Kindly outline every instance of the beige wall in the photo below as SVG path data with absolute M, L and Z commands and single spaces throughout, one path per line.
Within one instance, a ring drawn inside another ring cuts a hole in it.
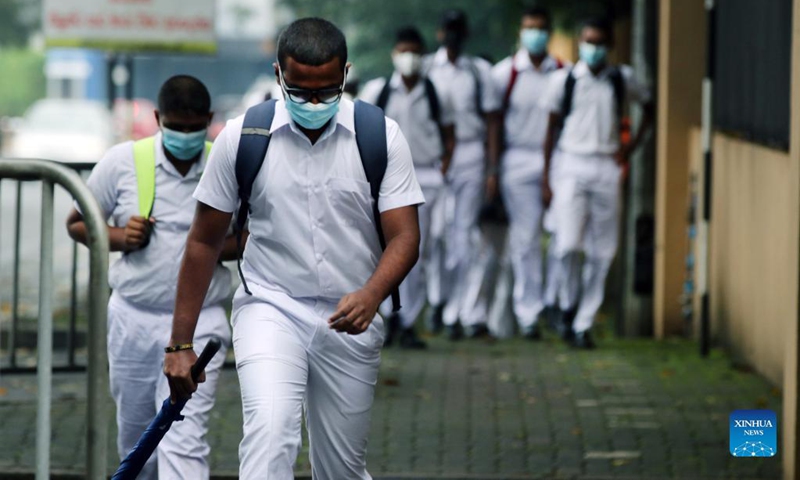
M 782 446 L 783 476 L 785 480 L 800 478 L 800 403 L 798 396 L 800 365 L 800 302 L 800 129 L 800 54 L 792 56 L 791 152 L 776 151 L 720 134 L 713 138 L 713 176 L 709 255 L 710 268 L 709 287 L 713 341 L 726 347 L 738 361 L 749 364 L 783 390 Z M 657 159 L 657 201 L 656 280 L 654 328 L 658 337 L 680 332 L 676 298 L 682 278 L 687 243 L 685 214 L 691 178 L 696 179 L 697 194 L 702 196 L 700 117 L 700 93 L 705 45 L 705 18 L 703 3 L 690 0 L 662 0 L 659 5 L 659 69 Z M 792 50 L 800 52 L 800 0 L 794 0 Z M 696 301 L 695 319 L 699 320 L 700 308 Z
M 703 3 L 695 0 L 663 0 L 660 4 L 657 123 L 656 250 L 654 305 L 654 331 L 657 337 L 683 333 L 683 321 L 680 302 L 685 276 L 685 261 L 688 243 L 686 231 L 687 225 L 689 154 L 690 130 L 700 124 L 701 85 L 704 69 L 705 20 Z
M 800 360 L 798 353 L 798 345 L 800 338 L 800 322 L 798 322 L 798 293 L 800 286 L 798 260 L 796 256 L 793 263 L 788 266 L 793 270 L 795 295 L 791 302 L 793 310 L 792 314 L 785 319 L 787 327 L 783 333 L 785 342 L 785 355 L 783 389 L 783 418 L 782 427 L 784 480 L 795 479 L 800 471 L 800 444 L 797 440 L 799 430 L 798 426 L 800 406 L 798 402 L 798 364 Z M 789 202 L 796 207 L 800 205 L 800 134 L 798 127 L 800 123 L 800 85 L 800 58 L 797 54 L 800 49 L 800 0 L 793 0 L 793 10 L 792 61 L 790 138 L 790 162 L 789 177 L 792 184 L 791 196 Z M 792 236 L 792 255 L 800 255 L 800 212 L 796 211 L 791 220 Z
M 736 361 L 750 365 L 777 385 L 782 385 L 786 326 L 796 317 L 796 299 L 798 287 L 797 202 L 796 182 L 792 174 L 792 162 L 788 154 L 718 134 L 714 137 L 712 203 L 709 254 L 710 269 L 709 286 L 711 305 L 712 341 L 727 348 Z M 699 127 L 691 131 L 689 152 L 693 167 L 701 165 L 702 152 Z

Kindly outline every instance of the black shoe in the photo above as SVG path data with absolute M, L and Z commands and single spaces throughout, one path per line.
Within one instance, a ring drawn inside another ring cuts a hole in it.
M 577 313 L 577 307 L 567 310 L 561 311 L 560 320 L 557 325 L 559 333 L 562 339 L 570 343 L 574 337 L 574 332 L 572 328 L 573 322 L 575 317 Z
M 539 316 L 539 323 L 544 325 L 551 330 L 558 331 L 558 324 L 561 314 L 561 312 L 559 308 L 555 306 L 546 306 L 543 310 Z
M 467 336 L 472 339 L 486 338 L 491 337 L 488 327 L 484 324 L 478 324 L 472 326 L 468 328 Z
M 432 333 L 437 334 L 441 332 L 443 328 L 443 312 L 445 307 L 443 303 L 439 305 L 433 305 L 429 306 L 426 319 L 426 326 Z
M 392 344 L 397 333 L 400 329 L 400 315 L 397 313 L 393 313 L 388 316 L 387 320 L 384 343 L 384 347 L 388 347 Z
M 418 338 L 414 329 L 412 328 L 407 328 L 401 330 L 400 334 L 399 345 L 402 349 L 410 349 L 419 350 L 426 349 L 427 345 L 425 342 Z
M 523 333 L 524 338 L 531 341 L 538 341 L 542 339 L 541 331 L 538 324 L 533 326 L 526 329 Z
M 596 348 L 596 346 L 593 340 L 589 331 L 587 331 L 576 333 L 572 342 L 572 345 L 576 348 L 590 350 Z
M 447 335 L 449 340 L 453 341 L 457 341 L 462 339 L 464 335 L 463 330 L 460 324 L 456 323 L 457 324 L 446 326 Z

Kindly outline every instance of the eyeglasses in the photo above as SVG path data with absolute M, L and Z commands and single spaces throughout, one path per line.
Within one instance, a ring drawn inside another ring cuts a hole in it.
M 287 87 L 285 81 L 283 73 L 279 68 L 281 89 L 288 99 L 297 104 L 304 104 L 312 101 L 313 98 L 317 98 L 321 104 L 332 104 L 337 102 L 342 96 L 346 81 L 346 71 L 345 78 L 341 86 L 315 90 Z

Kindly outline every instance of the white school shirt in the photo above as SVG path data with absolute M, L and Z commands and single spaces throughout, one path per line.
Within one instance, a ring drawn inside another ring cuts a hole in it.
M 167 158 L 163 150 L 161 132 L 155 135 L 155 199 L 150 217 L 156 220 L 147 247 L 123 254 L 109 269 L 109 286 L 129 302 L 155 309 L 172 310 L 174 307 L 178 275 L 190 226 L 193 220 L 197 202 L 191 197 L 207 164 L 205 150 L 202 154 L 202 158 L 193 164 L 186 176 L 182 176 Z M 132 216 L 139 215 L 138 194 L 132 141 L 113 146 L 93 169 L 87 183 L 105 216 L 114 226 L 124 227 Z M 204 301 L 204 306 L 216 304 L 227 299 L 232 289 L 230 270 L 217 263 L 210 287 Z
M 504 99 L 508 88 L 512 70 L 512 62 L 518 73 L 516 80 L 511 92 L 505 117 L 505 125 L 504 140 L 506 148 L 523 148 L 533 150 L 539 150 L 543 149 L 549 115 L 549 111 L 541 106 L 541 99 L 548 87 L 551 73 L 559 69 L 559 62 L 551 56 L 545 57 L 538 69 L 532 62 L 526 49 L 520 49 L 514 56 L 506 58 L 492 68 L 493 83 L 500 98 Z
M 455 123 L 455 129 L 456 139 L 461 142 L 476 141 L 484 142 L 486 134 L 486 127 L 484 118 L 479 114 L 476 103 L 476 73 L 480 80 L 482 109 L 484 113 L 496 111 L 501 108 L 501 98 L 496 94 L 491 75 L 491 64 L 483 59 L 462 55 L 458 57 L 455 64 L 451 63 L 448 58 L 446 50 L 443 46 L 432 56 L 426 58 L 427 74 L 439 91 L 445 92 L 451 99 Z
M 518 73 L 510 95 L 504 121 L 504 152 L 501 161 L 501 174 L 523 180 L 541 174 L 543 167 L 543 159 L 542 152 L 548 123 L 549 111 L 541 107 L 540 101 L 549 84 L 550 75 L 559 68 L 559 61 L 548 55 L 536 69 L 527 50 L 521 48 L 516 54 L 501 61 L 492 70 L 493 83 L 500 98 L 504 99 L 508 89 L 512 71 L 512 62 Z
M 374 223 L 373 202 L 355 141 L 354 103 L 342 98 L 337 113 L 316 143 L 312 144 L 291 119 L 282 99 L 277 102 L 270 130 L 271 139 L 264 162 L 254 182 L 250 201 L 249 236 L 244 253 L 242 268 L 246 282 L 296 297 L 326 298 L 335 300 L 362 287 L 374 272 L 382 253 Z M 194 195 L 197 200 L 223 212 L 234 212 L 239 202 L 235 172 L 236 157 L 244 116 L 229 121 L 215 141 L 207 168 Z M 396 122 L 386 119 L 388 166 L 380 189 L 378 207 L 380 212 L 425 202 L 416 178 L 409 148 Z
M 441 159 L 444 149 L 438 125 L 431 115 L 430 106 L 424 84 L 425 80 L 422 76 L 415 86 L 409 91 L 403 82 L 400 74 L 396 72 L 389 78 L 390 94 L 385 109 L 386 116 L 396 121 L 408 142 L 419 182 L 426 185 L 442 183 L 441 174 L 435 170 Z M 360 98 L 369 103 L 376 104 L 387 80 L 379 77 L 367 83 L 360 94 Z M 453 125 L 453 111 L 450 99 L 435 87 L 440 109 L 440 122 L 442 126 Z
M 564 152 L 583 155 L 601 154 L 612 155 L 616 153 L 619 147 L 619 121 L 617 117 L 616 104 L 612 83 L 608 77 L 611 66 L 607 67 L 595 77 L 584 62 L 579 61 L 572 70 L 576 80 L 574 88 L 571 111 L 565 120 L 563 129 L 557 147 Z M 563 69 L 552 74 L 547 92 L 542 99 L 542 106 L 551 112 L 560 113 L 564 95 L 565 85 L 569 69 Z M 648 103 L 651 99 L 651 94 L 648 88 L 636 79 L 631 68 L 625 65 L 619 67 L 625 86 L 625 102 Z

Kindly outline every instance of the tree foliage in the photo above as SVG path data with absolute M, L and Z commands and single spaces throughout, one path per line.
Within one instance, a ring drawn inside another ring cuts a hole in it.
M 0 47 L 16 47 L 25 46 L 32 31 L 37 28 L 40 22 L 41 0 L 0 0 Z
M 437 44 L 435 34 L 441 13 L 448 8 L 459 8 L 464 10 L 469 18 L 471 37 L 466 49 L 469 53 L 486 56 L 497 61 L 511 53 L 515 47 L 520 15 L 530 1 L 520 0 L 456 0 L 444 1 L 422 0 L 385 1 L 374 0 L 282 0 L 283 4 L 295 13 L 296 17 L 317 16 L 331 20 L 343 29 L 348 41 L 350 59 L 362 79 L 388 74 L 391 70 L 390 51 L 393 45 L 395 30 L 406 25 L 414 25 L 419 28 L 426 40 L 429 51 L 435 49 Z M 571 29 L 581 19 L 591 16 L 618 16 L 627 14 L 630 9 L 630 0 L 543 0 L 536 3 L 551 8 L 556 28 Z

